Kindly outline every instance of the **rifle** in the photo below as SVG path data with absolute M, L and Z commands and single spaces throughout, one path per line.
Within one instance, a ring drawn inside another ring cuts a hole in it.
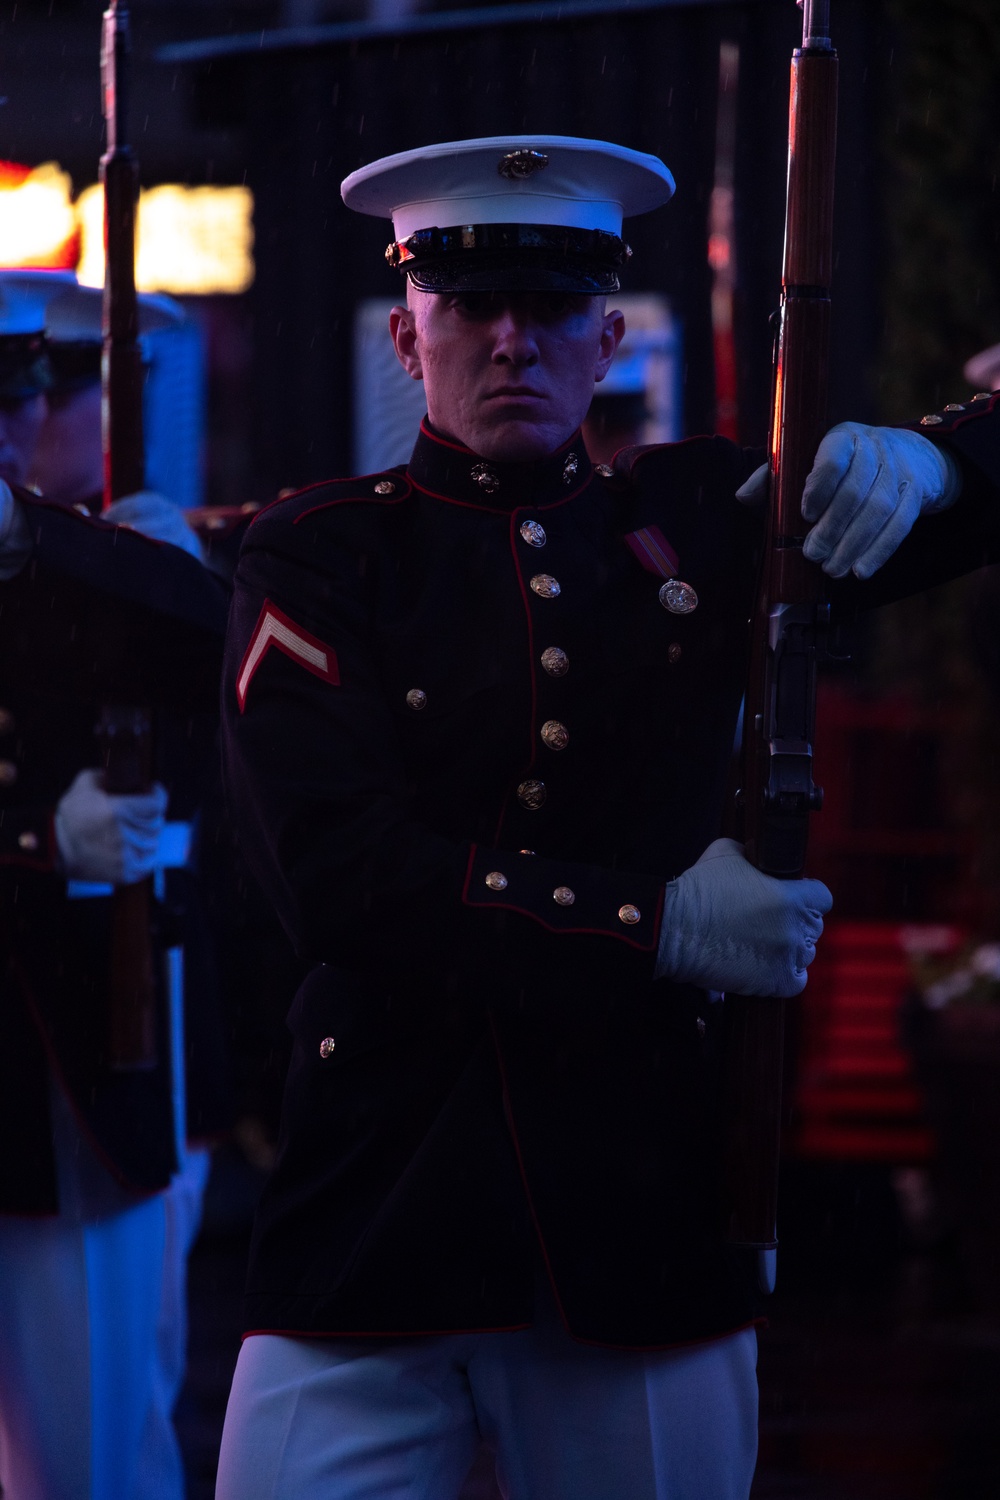
M 822 805 L 822 793 L 812 779 L 817 664 L 824 652 L 829 613 L 821 570 L 803 558 L 802 543 L 809 528 L 801 514 L 802 491 L 826 423 L 838 62 L 829 35 L 829 0 L 797 0 L 803 10 L 803 40 L 791 63 L 788 172 L 781 300 L 776 332 L 769 453 L 769 501 L 764 553 L 752 630 L 740 798 L 748 859 L 771 876 L 793 879 L 804 874 L 810 813 Z M 783 1060 L 784 1002 L 778 998 L 727 996 L 727 1125 L 725 1165 L 730 1242 L 758 1251 L 758 1275 L 763 1291 L 773 1290 L 776 1256 L 776 1210 Z
M 127 142 L 128 94 L 127 62 L 130 46 L 128 10 L 116 0 L 111 0 L 103 18 L 101 64 L 103 111 L 106 124 L 106 149 L 99 166 L 104 189 L 105 277 L 102 319 L 102 446 L 104 458 L 104 510 L 115 500 L 144 488 L 145 468 L 142 417 L 143 375 L 135 278 L 135 234 L 138 197 L 138 161 Z M 155 986 L 150 936 L 151 880 L 116 887 L 112 900 L 112 931 L 109 1052 L 112 1067 L 125 1071 L 152 1068 L 156 1063 Z M 106 791 L 123 794 L 147 790 L 150 783 L 150 712 L 142 706 L 113 706 L 103 709 L 99 733 L 102 741 Z

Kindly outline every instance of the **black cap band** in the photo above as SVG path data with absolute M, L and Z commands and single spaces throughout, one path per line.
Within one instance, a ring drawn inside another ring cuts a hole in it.
M 565 293 L 598 295 L 619 290 L 618 272 L 632 254 L 622 238 L 607 231 L 535 224 L 486 224 L 424 229 L 388 246 L 385 257 L 390 265 L 401 270 L 418 289 L 430 292 L 505 290 L 557 290 Z
M 13 400 L 26 400 L 51 388 L 53 379 L 47 341 L 43 332 L 26 334 L 0 334 L 0 399 Z

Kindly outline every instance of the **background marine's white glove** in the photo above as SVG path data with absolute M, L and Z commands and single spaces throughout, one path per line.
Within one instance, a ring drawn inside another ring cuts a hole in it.
M 0 479 L 0 581 L 9 581 L 19 573 L 31 555 L 32 544 L 28 525 L 22 509 L 17 503 L 8 485 Z
M 813 879 L 783 880 L 762 874 L 749 863 L 740 844 L 731 839 L 716 839 L 692 867 L 666 887 L 655 977 L 687 982 L 709 989 L 751 995 L 794 996 L 806 986 L 806 968 L 815 956 L 815 945 L 823 929 L 823 916 L 832 906 L 832 895 L 823 883 Z
M 853 571 L 858 578 L 867 579 L 895 552 L 921 513 L 941 511 L 953 503 L 960 491 L 961 479 L 955 459 L 920 434 L 906 430 L 845 422 L 831 429 L 822 439 L 804 489 L 801 514 L 814 524 L 806 538 L 802 552 L 832 577 L 843 577 Z M 762 501 L 766 493 L 766 466 L 761 466 L 737 492 L 737 498 L 748 505 Z
M 144 489 L 122 498 L 100 513 L 100 519 L 118 525 L 125 525 L 151 538 L 178 546 L 203 562 L 202 548 L 199 537 L 188 524 L 180 507 L 157 492 Z
M 133 883 L 154 872 L 168 799 L 165 787 L 156 783 L 149 792 L 134 794 L 109 794 L 102 789 L 102 772 L 92 769 L 80 771 L 58 804 L 55 816 L 55 834 L 64 872 L 68 878 L 117 885 Z

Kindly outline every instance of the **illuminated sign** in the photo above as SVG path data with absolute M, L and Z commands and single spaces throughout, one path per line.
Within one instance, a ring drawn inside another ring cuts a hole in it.
M 168 183 L 140 192 L 137 224 L 136 282 L 138 290 L 186 295 L 243 293 L 253 282 L 253 195 L 247 187 L 192 187 Z M 98 183 L 88 188 L 73 202 L 70 177 L 52 162 L 32 170 L 0 162 L 0 267 L 74 267 L 82 284 L 100 287 L 104 278 L 103 221 L 103 189 Z
M 80 247 L 79 225 L 71 196 L 71 178 L 53 162 L 32 169 L 0 161 L 0 266 L 72 269 L 76 265 Z

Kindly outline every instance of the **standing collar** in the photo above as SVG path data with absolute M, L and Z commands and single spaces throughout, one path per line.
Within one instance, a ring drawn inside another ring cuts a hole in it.
M 592 466 L 579 431 L 554 453 L 534 462 L 507 463 L 481 459 L 470 449 L 437 433 L 425 417 L 408 468 L 408 476 L 417 488 L 447 501 L 495 511 L 508 511 L 525 506 L 542 507 L 563 502 L 582 490 L 592 477 Z

